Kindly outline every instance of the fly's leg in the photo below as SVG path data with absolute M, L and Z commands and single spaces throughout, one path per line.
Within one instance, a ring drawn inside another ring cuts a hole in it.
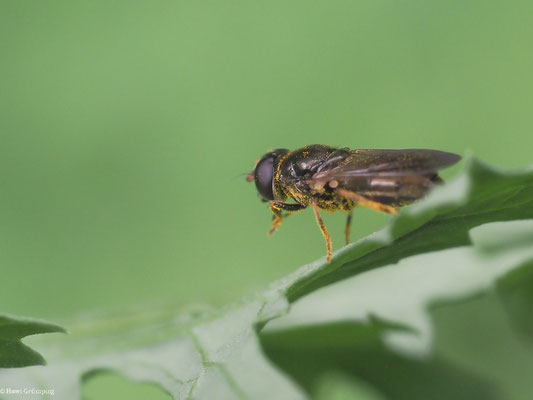
M 278 228 L 282 223 L 282 214 L 281 210 L 271 203 L 270 205 L 270 209 L 273 215 L 272 220 L 272 228 L 267 232 L 268 236 L 271 236 Z
M 285 217 L 289 215 L 293 212 L 295 212 L 303 209 L 307 207 L 298 203 L 294 204 L 285 203 L 277 201 L 271 201 L 269 206 L 272 213 L 273 214 L 272 227 L 268 232 L 268 235 L 271 236 L 278 228 L 282 223 L 283 216 L 282 212 L 286 210 Z
M 332 245 L 331 238 L 327 230 L 319 213 L 318 207 L 317 205 L 313 200 L 312 205 L 315 215 L 317 223 L 326 242 L 327 250 L 327 257 L 326 262 L 329 263 L 331 262 L 332 252 Z
M 345 238 L 346 244 L 347 246 L 350 242 L 349 236 L 350 236 L 351 223 L 352 219 L 353 210 L 350 210 L 348 213 L 345 230 Z
M 363 207 L 377 211 L 382 212 L 389 214 L 397 214 L 398 210 L 394 207 L 371 200 L 352 191 L 344 189 L 337 189 L 337 194 L 343 198 L 347 199 L 353 202 L 357 205 Z

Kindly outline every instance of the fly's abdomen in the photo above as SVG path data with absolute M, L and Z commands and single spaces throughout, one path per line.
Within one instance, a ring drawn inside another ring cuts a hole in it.
M 352 179 L 348 182 L 344 182 L 343 187 L 369 199 L 384 204 L 394 206 L 402 206 L 413 202 L 425 196 L 431 188 L 443 181 L 435 174 L 431 175 L 416 175 L 390 178 L 384 177 L 376 177 L 369 179 L 359 178 L 361 179 Z

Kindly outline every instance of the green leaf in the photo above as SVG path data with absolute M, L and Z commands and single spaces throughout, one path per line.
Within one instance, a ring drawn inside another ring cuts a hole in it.
M 533 376 L 533 345 L 529 342 L 525 342 L 510 322 L 506 309 L 501 307 L 496 290 L 492 287 L 466 301 L 451 301 L 436 303 L 430 308 L 432 324 L 434 331 L 434 353 L 460 368 L 483 379 L 491 384 L 498 399 L 531 400 L 531 376 Z
M 66 332 L 63 328 L 59 326 L 35 319 L 23 318 L 6 315 L 0 315 L 0 368 L 24 367 L 34 365 L 46 365 L 45 359 L 38 353 L 22 343 L 20 339 L 30 335 L 54 332 Z
M 352 379 L 361 380 L 370 384 L 387 399 L 488 399 L 496 399 L 491 386 L 465 370 L 461 370 L 439 358 L 418 359 L 400 354 L 386 347 L 381 339 L 382 335 L 396 328 L 372 319 L 369 323 L 350 322 L 321 324 L 291 328 L 263 335 L 263 345 L 267 355 L 281 368 L 287 372 L 314 398 L 319 396 L 315 383 L 332 371 L 341 371 Z
M 176 399 L 304 399 L 327 390 L 327 380 L 316 388 L 306 385 L 311 380 L 296 377 L 292 368 L 284 366 L 285 372 L 273 364 L 275 349 L 283 349 L 281 356 L 298 350 L 298 340 L 291 338 L 291 331 L 309 329 L 296 322 L 311 318 L 315 327 L 304 343 L 320 353 L 321 374 L 330 374 L 336 365 L 322 349 L 321 337 L 330 338 L 335 354 L 352 359 L 359 354 L 378 373 L 387 374 L 385 361 L 396 367 L 385 384 L 359 377 L 372 386 L 363 396 L 370 397 L 393 393 L 429 393 L 427 387 L 406 389 L 418 380 L 408 372 L 414 371 L 452 397 L 457 393 L 455 384 L 465 388 L 465 393 L 490 398 L 490 382 L 442 359 L 429 364 L 422 359 L 430 356 L 434 337 L 431 322 L 425 310 L 430 302 L 438 298 L 459 299 L 487 289 L 502 276 L 533 257 L 533 247 L 524 239 L 509 251 L 508 245 L 492 253 L 486 249 L 499 227 L 491 223 L 497 221 L 525 220 L 533 218 L 533 171 L 506 173 L 496 171 L 472 160 L 463 174 L 453 182 L 434 191 L 423 201 L 403 211 L 383 230 L 338 251 L 329 265 L 322 259 L 303 267 L 254 296 L 220 310 L 200 309 L 179 312 L 171 307 L 103 318 L 89 318 L 70 325 L 71 335 L 65 338 L 43 338 L 33 343 L 45 355 L 51 364 L 43 369 L 10 370 L 0 376 L 0 385 L 54 389 L 56 399 L 80 399 L 79 381 L 88 379 L 97 372 L 111 370 L 133 381 L 157 383 Z M 330 319 L 336 315 L 343 315 L 345 308 L 358 313 L 349 315 L 348 322 Z M 377 274 L 376 283 L 352 289 L 353 282 L 363 282 Z M 351 288 L 339 300 L 336 296 L 337 284 Z M 415 275 L 409 274 L 402 280 L 403 272 L 414 267 Z M 313 359 L 302 367 L 313 371 Z M 445 377 L 452 384 L 445 384 L 437 376 Z M 354 376 L 353 372 L 343 371 L 342 376 Z M 352 395 L 359 389 L 351 387 Z M 326 291 L 329 297 L 320 297 Z M 272 359 L 265 356 L 265 349 Z
M 387 398 L 394 399 L 430 398 L 435 399 L 527 399 L 529 394 L 526 389 L 533 371 L 533 345 L 526 346 L 509 326 L 498 303 L 484 301 L 484 307 L 470 312 L 471 305 L 481 296 L 494 298 L 494 284 L 524 271 L 521 265 L 529 265 L 533 260 L 533 243 L 518 240 L 513 247 L 487 251 L 488 245 L 499 233 L 506 232 L 509 238 L 519 238 L 518 231 L 526 236 L 533 234 L 533 220 L 486 224 L 471 231 L 471 246 L 433 252 L 404 259 L 400 263 L 331 285 L 295 302 L 288 314 L 270 323 L 260 336 L 267 355 L 312 395 L 316 396 L 314 382 L 329 371 L 341 371 L 346 375 L 369 382 Z M 508 306 L 513 310 L 530 313 L 532 303 L 519 302 Z M 530 281 L 514 279 L 516 291 L 526 293 Z M 447 311 L 448 320 L 442 322 L 443 309 Z
M 533 262 L 529 262 L 517 269 L 512 271 L 497 282 L 498 293 L 501 301 L 508 313 L 510 320 L 519 332 L 527 339 L 533 343 Z
M 326 374 L 316 381 L 315 385 L 316 387 L 316 394 L 315 398 L 318 400 L 386 400 L 383 396 L 370 386 L 363 381 L 337 372 L 332 372 Z

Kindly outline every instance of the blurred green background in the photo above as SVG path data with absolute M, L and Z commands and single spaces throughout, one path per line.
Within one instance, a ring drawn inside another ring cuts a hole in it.
M 520 169 L 533 161 L 533 77 L 533 3 L 525 1 L 263 1 L 117 1 L 0 1 L 0 225 L 1 311 L 37 317 L 60 318 L 75 314 L 160 302 L 221 304 L 238 298 L 325 254 L 325 245 L 309 210 L 290 218 L 270 240 L 265 236 L 270 224 L 269 211 L 242 176 L 267 149 L 319 143 L 356 148 L 434 148 L 463 154 L 470 152 L 496 166 Z M 388 217 L 362 210 L 355 213 L 353 240 L 384 226 Z M 337 249 L 343 244 L 344 214 L 324 217 Z M 450 178 L 461 168 L 457 166 L 443 175 Z

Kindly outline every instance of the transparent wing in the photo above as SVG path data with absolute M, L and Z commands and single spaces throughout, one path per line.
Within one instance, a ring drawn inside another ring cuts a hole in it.
M 424 196 L 434 185 L 443 182 L 438 176 L 436 171 L 450 166 L 459 161 L 461 157 L 455 154 L 432 150 L 407 149 L 409 150 L 350 150 L 349 154 L 336 162 L 324 163 L 324 167 L 315 173 L 307 182 L 311 188 L 321 188 L 331 181 L 336 181 L 339 187 L 353 192 L 380 203 L 397 206 L 408 204 Z
M 451 153 L 433 150 L 416 149 L 396 150 L 351 150 L 350 155 L 341 162 L 335 165 L 331 165 L 317 172 L 311 177 L 310 181 L 321 181 L 333 179 L 340 180 L 352 178 L 374 177 L 389 178 L 432 174 L 441 169 L 446 168 L 458 162 L 462 158 L 458 155 Z

